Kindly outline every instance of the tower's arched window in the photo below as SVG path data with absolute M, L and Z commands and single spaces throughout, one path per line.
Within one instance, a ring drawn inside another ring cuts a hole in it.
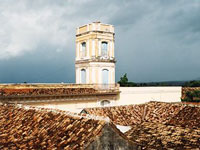
M 83 42 L 81 45 L 81 58 L 84 58 L 86 55 L 86 42 Z
M 102 56 L 108 56 L 108 42 L 103 41 L 101 45 L 102 49 L 101 47 L 102 52 Z
M 110 101 L 108 100 L 104 100 L 100 102 L 100 105 L 103 106 L 109 106 L 110 105 Z
M 104 84 L 108 84 L 109 80 L 109 70 L 107 69 L 103 69 L 102 72 L 102 83 Z
M 86 83 L 86 70 L 85 69 L 81 69 L 81 83 L 84 84 Z

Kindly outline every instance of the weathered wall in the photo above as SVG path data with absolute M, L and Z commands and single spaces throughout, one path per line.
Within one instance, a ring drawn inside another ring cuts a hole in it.
M 118 104 L 121 105 L 137 104 L 144 103 L 149 101 L 153 101 L 170 102 L 180 102 L 181 100 L 181 87 L 120 87 L 120 92 L 121 90 L 120 97 Z
M 137 145 L 127 140 L 126 137 L 121 137 L 125 135 L 119 136 L 121 135 L 117 133 L 119 132 L 115 132 L 115 130 L 108 125 L 105 125 L 105 126 L 102 131 L 100 136 L 99 136 L 85 149 L 90 150 L 137 150 L 140 148 Z

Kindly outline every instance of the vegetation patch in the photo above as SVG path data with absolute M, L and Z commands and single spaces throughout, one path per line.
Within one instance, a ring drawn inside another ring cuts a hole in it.
M 187 91 L 184 98 L 180 99 L 183 101 L 188 102 L 200 102 L 200 90 L 196 90 L 192 91 Z

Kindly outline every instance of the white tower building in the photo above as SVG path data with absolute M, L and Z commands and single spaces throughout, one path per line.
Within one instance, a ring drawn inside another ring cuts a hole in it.
M 82 26 L 77 28 L 76 35 L 76 61 L 75 65 L 76 71 L 76 83 L 79 84 L 114 84 L 115 82 L 115 61 L 116 63 L 114 56 L 114 29 L 113 25 L 103 24 L 99 22 L 93 22 L 93 23 Z

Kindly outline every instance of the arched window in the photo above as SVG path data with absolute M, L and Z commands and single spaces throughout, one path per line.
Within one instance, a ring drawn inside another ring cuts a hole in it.
M 102 52 L 102 56 L 108 56 L 108 42 L 104 42 L 106 41 L 102 42 L 101 47 Z
M 103 106 L 109 106 L 110 105 L 110 101 L 108 100 L 104 100 L 100 102 L 100 105 Z
M 104 84 L 108 84 L 109 82 L 109 70 L 107 69 L 103 69 L 102 72 L 102 83 Z
M 86 42 L 83 42 L 81 45 L 81 58 L 84 58 L 86 55 Z
M 85 69 L 81 69 L 81 83 L 84 84 L 86 83 L 86 70 Z

